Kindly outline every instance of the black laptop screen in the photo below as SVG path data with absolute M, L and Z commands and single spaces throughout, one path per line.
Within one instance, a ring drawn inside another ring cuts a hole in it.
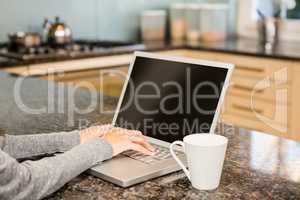
M 169 142 L 177 140 L 182 140 L 184 136 L 193 133 L 200 133 L 209 132 L 214 118 L 214 116 L 228 71 L 228 68 L 223 68 L 190 64 L 179 62 L 141 57 L 136 58 L 129 81 L 127 85 L 123 99 L 115 125 L 121 127 L 131 129 L 136 129 L 142 131 L 145 135 Z

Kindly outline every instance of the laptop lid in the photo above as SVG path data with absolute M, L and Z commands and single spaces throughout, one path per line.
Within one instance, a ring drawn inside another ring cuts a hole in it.
M 219 63 L 195 59 L 175 58 L 163 56 L 156 54 L 140 52 L 135 52 L 134 57 L 129 69 L 126 82 L 125 82 L 113 120 L 113 125 L 124 128 L 140 130 L 144 135 L 168 142 L 172 142 L 176 140 L 182 140 L 185 135 L 196 133 L 214 133 L 221 107 L 233 68 L 232 64 Z

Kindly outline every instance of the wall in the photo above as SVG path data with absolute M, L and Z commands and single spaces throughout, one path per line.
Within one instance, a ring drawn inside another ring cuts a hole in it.
M 28 0 L 24 1 L 16 0 L 0 0 L 0 41 L 3 41 L 7 40 L 7 33 L 23 30 L 26 31 L 42 31 L 42 25 L 44 17 L 49 17 L 53 18 L 56 15 L 58 15 L 71 26 L 75 37 L 77 38 L 96 39 L 118 39 L 122 40 L 135 39 L 137 36 L 137 30 L 139 22 L 139 14 L 143 9 L 162 8 L 167 8 L 170 3 L 176 1 L 172 0 L 47 0 Z M 186 0 L 177 0 L 181 2 Z
M 45 16 L 52 19 L 57 15 L 59 16 L 72 28 L 73 32 L 74 38 L 91 39 L 133 40 L 138 38 L 139 15 L 143 9 L 155 9 L 168 8 L 171 3 L 176 2 L 181 2 L 196 1 L 194 0 L 27 0 L 23 1 L 17 0 L 0 0 L 0 42 L 7 41 L 7 33 L 19 31 L 33 31 L 42 32 L 42 24 Z

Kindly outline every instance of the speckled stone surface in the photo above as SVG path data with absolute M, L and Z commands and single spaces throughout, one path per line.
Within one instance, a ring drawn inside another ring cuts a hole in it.
M 61 131 L 67 131 L 76 129 L 80 127 L 89 126 L 95 124 L 111 122 L 111 117 L 118 99 L 114 98 L 105 97 L 95 92 L 72 87 L 62 84 L 57 84 L 53 82 L 27 77 L 29 78 L 16 77 L 6 73 L 0 72 L 0 105 L 1 109 L 0 116 L 0 133 L 15 134 L 24 134 L 45 133 L 52 132 L 56 130 Z
M 41 60 L 34 60 L 26 61 L 18 60 L 10 58 L 5 58 L 0 56 L 0 67 L 9 67 L 22 66 L 30 64 L 46 63 L 66 60 L 70 60 L 86 58 L 91 57 L 98 57 L 110 55 L 116 55 L 121 54 L 132 53 L 137 50 L 154 51 L 159 51 L 177 49 L 181 49 L 200 50 L 216 52 L 231 53 L 259 57 L 273 58 L 275 59 L 300 60 L 300 42 L 285 42 L 279 43 L 271 48 L 266 48 L 256 40 L 252 39 L 238 38 L 233 38 L 222 42 L 202 43 L 204 42 L 196 41 L 188 42 L 184 41 L 166 42 L 167 41 L 150 42 L 146 42 L 143 49 L 130 48 L 126 50 L 113 50 L 109 49 L 102 51 L 98 54 L 86 56 L 87 55 L 83 55 L 79 57 L 66 57 L 52 58 Z
M 114 200 L 121 199 L 139 200 L 143 199 L 152 200 L 162 199 L 183 200 L 208 199 L 212 200 L 235 199 L 247 200 L 251 199 L 264 200 L 270 199 L 279 200 L 289 199 L 293 200 L 300 199 L 300 143 L 283 139 L 265 134 L 241 129 L 229 126 L 219 125 L 219 132 L 229 138 L 229 143 L 220 186 L 216 191 L 200 191 L 193 189 L 188 180 L 181 171 L 124 189 L 102 180 L 86 174 L 83 174 L 72 180 L 61 189 L 46 199 L 51 200 Z M 76 113 L 71 121 L 66 113 L 59 113 L 55 111 L 49 114 L 45 113 L 41 114 L 29 114 L 24 112 L 16 105 L 13 90 L 16 82 L 16 78 L 4 73 L 0 73 L 0 104 L 1 108 L 0 117 L 0 132 L 11 134 L 26 134 L 57 131 L 70 130 L 77 128 L 82 120 L 87 121 L 91 124 L 96 123 L 105 123 L 110 122 L 112 115 L 103 112 L 99 109 L 83 114 Z M 28 78 L 22 85 L 21 96 L 26 105 L 33 108 L 40 108 L 48 104 L 47 95 L 48 91 L 56 92 L 48 88 L 48 82 L 36 79 Z M 89 92 L 82 90 L 77 90 L 75 99 L 76 105 L 80 108 L 85 108 L 91 102 L 96 102 L 96 107 L 100 107 L 102 102 L 106 110 L 114 110 L 117 100 L 105 97 L 103 102 L 98 99 L 102 96 L 98 94 L 92 97 Z M 74 105 L 72 101 L 66 100 L 63 104 L 67 110 L 69 104 Z M 63 93 L 67 95 L 69 89 L 65 88 Z M 54 105 L 61 105 L 55 99 Z M 125 169 L 119 168 L 125 172 L 131 169 Z
M 225 136 L 229 138 L 229 145 L 220 186 L 216 191 L 199 191 L 193 188 L 182 172 L 179 172 L 159 178 L 125 189 L 85 174 L 78 177 L 69 183 L 63 188 L 52 196 L 47 200 L 57 200 L 61 199 L 70 200 L 78 200 L 105 199 L 110 200 L 125 199 L 140 200 L 145 199 L 152 200 L 161 199 L 184 200 L 207 199 L 212 200 L 235 199 L 248 200 L 252 199 L 263 200 L 275 199 L 273 200 L 283 200 L 288 199 L 293 200 L 300 199 L 300 144 L 292 141 L 285 140 L 265 134 L 251 132 L 235 128 L 235 130 L 227 132 Z M 119 169 L 125 172 L 127 169 Z

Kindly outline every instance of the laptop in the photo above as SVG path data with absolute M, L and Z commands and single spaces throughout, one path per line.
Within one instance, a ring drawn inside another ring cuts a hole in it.
M 180 170 L 180 168 L 170 155 L 169 150 L 169 144 L 176 140 L 182 140 L 185 135 L 196 133 L 209 133 L 214 134 L 222 104 L 234 66 L 230 64 L 193 59 L 163 56 L 158 54 L 141 52 L 135 52 L 128 73 L 117 107 L 112 124 L 115 126 L 130 129 L 140 130 L 148 141 L 155 147 L 155 155 L 151 156 L 146 156 L 134 151 L 128 151 L 116 157 L 90 169 L 89 172 L 93 175 L 113 183 L 122 187 L 127 187 L 139 183 Z M 182 149 L 179 146 L 176 150 L 178 157 L 186 164 L 185 156 Z

